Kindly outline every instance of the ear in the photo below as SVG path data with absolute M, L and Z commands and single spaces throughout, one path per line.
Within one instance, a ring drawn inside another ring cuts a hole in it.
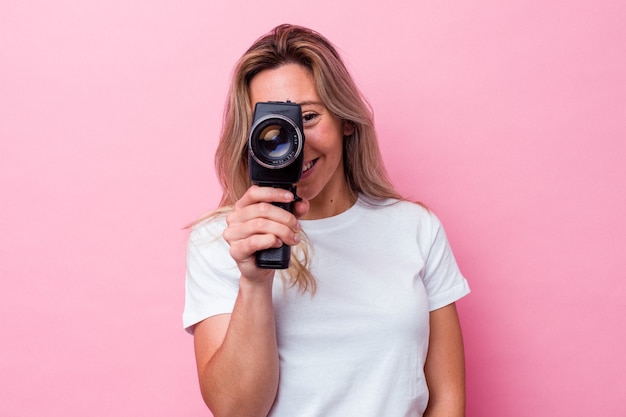
M 355 131 L 355 128 L 353 123 L 349 121 L 343 120 L 342 122 L 343 130 L 343 134 L 344 136 L 348 136 L 352 135 Z

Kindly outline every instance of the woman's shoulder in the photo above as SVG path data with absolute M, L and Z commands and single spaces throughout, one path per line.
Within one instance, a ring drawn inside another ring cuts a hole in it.
M 226 219 L 227 211 L 220 210 L 218 211 L 212 211 L 194 222 L 189 228 L 189 242 L 200 243 L 220 237 L 226 227 Z
M 411 231 L 417 230 L 420 235 L 426 234 L 427 235 L 436 234 L 442 226 L 439 219 L 433 211 L 424 204 L 406 199 L 374 199 L 366 197 L 359 198 L 360 207 L 370 215 L 378 219 L 389 227 L 393 227 L 398 230 Z
M 425 205 L 419 202 L 406 199 L 389 198 L 381 199 L 377 199 L 366 196 L 359 196 L 358 202 L 361 207 L 375 211 L 380 211 L 397 214 L 404 214 L 423 217 L 429 217 L 433 215 L 432 211 Z

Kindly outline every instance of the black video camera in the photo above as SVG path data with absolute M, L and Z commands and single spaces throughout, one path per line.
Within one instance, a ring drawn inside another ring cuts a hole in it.
M 296 195 L 296 184 L 300 179 L 302 173 L 304 140 L 301 109 L 297 103 L 287 102 L 261 102 L 256 104 L 251 128 L 248 140 L 249 162 L 249 172 L 252 183 L 261 186 L 267 186 L 285 189 L 290 191 L 296 196 L 295 200 L 289 203 L 272 203 L 293 213 L 294 202 L 300 199 Z M 289 267 L 291 252 L 290 246 L 284 244 L 279 248 L 274 248 L 258 251 L 256 255 L 256 265 L 262 268 L 275 269 L 285 269 Z

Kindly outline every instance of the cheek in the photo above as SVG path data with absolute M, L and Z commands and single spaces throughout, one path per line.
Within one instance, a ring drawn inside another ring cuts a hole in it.
M 328 124 L 330 125 L 323 126 L 316 134 L 319 145 L 322 148 L 328 153 L 341 153 L 343 142 L 343 137 L 341 129 L 333 124 Z
M 326 156 L 331 158 L 335 155 L 340 158 L 343 146 L 343 134 L 341 122 L 331 123 L 321 123 L 304 131 L 305 139 L 305 146 L 321 154 L 326 154 Z

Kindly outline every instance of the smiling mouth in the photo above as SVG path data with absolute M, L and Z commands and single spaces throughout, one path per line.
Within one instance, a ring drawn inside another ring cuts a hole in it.
M 303 165 L 302 174 L 303 172 L 303 174 L 309 170 L 314 166 L 317 161 L 317 159 L 313 159 L 315 160 L 310 161 Z

